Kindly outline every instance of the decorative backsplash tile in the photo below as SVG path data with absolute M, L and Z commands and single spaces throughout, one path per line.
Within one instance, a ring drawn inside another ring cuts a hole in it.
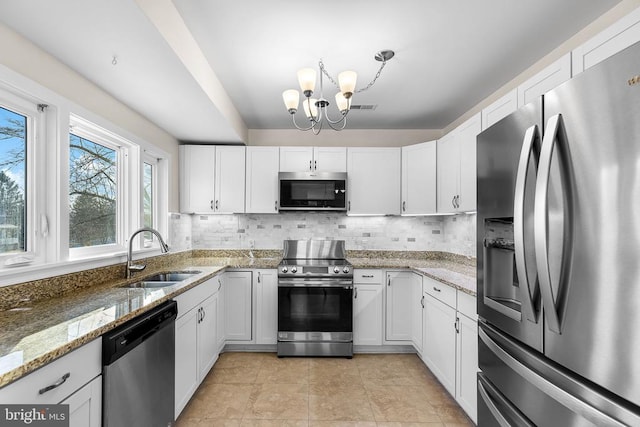
M 284 212 L 279 214 L 199 215 L 171 214 L 170 219 L 171 244 L 176 250 L 197 249 L 281 249 L 283 239 L 344 239 L 348 250 L 440 251 L 454 253 L 476 258 L 476 214 L 449 216 L 408 217 L 391 216 L 383 217 L 354 217 L 341 213 L 316 213 Z

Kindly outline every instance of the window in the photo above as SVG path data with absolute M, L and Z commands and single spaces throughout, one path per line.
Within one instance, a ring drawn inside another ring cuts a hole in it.
M 143 163 L 142 173 L 143 177 L 142 182 L 142 197 L 143 219 L 143 226 L 146 227 L 156 228 L 157 197 L 156 194 L 156 177 L 157 161 L 151 160 L 145 160 Z M 144 247 L 151 247 L 153 242 L 153 234 L 148 232 L 144 233 Z
M 27 223 L 26 219 L 27 197 L 27 163 L 26 159 L 27 151 L 28 125 L 27 127 L 28 117 L 5 107 L 0 104 L 0 255 L 24 252 L 27 248 Z
M 117 207 L 118 197 L 118 154 L 116 149 L 100 144 L 71 132 L 69 142 L 69 247 L 74 248 L 113 244 L 117 242 L 118 211 Z

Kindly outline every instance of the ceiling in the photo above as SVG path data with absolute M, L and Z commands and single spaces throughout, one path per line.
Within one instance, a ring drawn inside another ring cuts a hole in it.
M 352 111 L 349 116 L 349 129 L 442 129 L 612 7 L 621 0 L 392 0 L 326 0 L 317 3 L 306 0 L 247 0 L 227 1 L 193 0 L 4 0 L 0 1 L 1 21 L 182 141 L 217 142 L 247 142 L 247 129 L 292 129 L 291 120 L 280 97 L 283 90 L 297 87 L 297 69 L 316 66 L 320 58 L 334 79 L 341 70 L 352 69 L 358 73 L 358 89 L 374 78 L 380 64 L 372 58 L 378 50 L 393 49 L 396 54 L 371 90 L 354 95 L 353 104 L 376 104 L 375 111 Z M 326 98 L 332 101 L 335 90 L 325 80 Z

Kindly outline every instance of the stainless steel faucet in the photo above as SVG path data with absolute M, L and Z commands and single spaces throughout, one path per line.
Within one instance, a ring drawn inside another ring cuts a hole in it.
M 169 248 L 158 231 L 152 228 L 148 227 L 144 227 L 132 232 L 134 233 L 130 236 L 127 257 L 126 278 L 130 279 L 132 275 L 132 272 L 136 272 L 144 270 L 146 268 L 146 264 L 134 264 L 132 260 L 132 248 L 134 237 L 138 234 L 144 232 L 149 232 L 153 234 L 158 238 L 160 246 L 162 253 L 167 253 L 169 250 Z

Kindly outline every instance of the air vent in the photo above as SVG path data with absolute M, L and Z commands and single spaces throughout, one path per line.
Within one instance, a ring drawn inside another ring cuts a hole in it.
M 375 110 L 377 107 L 377 105 L 351 105 L 350 109 L 353 110 Z

